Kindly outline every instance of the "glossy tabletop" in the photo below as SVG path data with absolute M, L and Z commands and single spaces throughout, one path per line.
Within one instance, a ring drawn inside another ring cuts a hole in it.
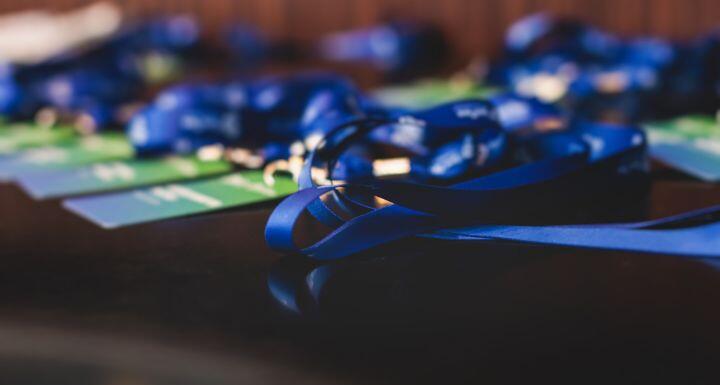
M 716 353 L 720 345 L 720 264 L 677 257 L 500 244 L 466 246 L 434 241 L 407 240 L 366 255 L 327 265 L 317 265 L 297 257 L 280 256 L 267 249 L 262 236 L 265 221 L 274 203 L 114 230 L 103 230 L 62 209 L 58 201 L 34 202 L 14 185 L 0 186 L 0 384 L 137 384 L 340 383 L 507 383 L 567 379 L 577 383 L 709 382 L 716 374 Z M 657 217 L 720 202 L 720 186 L 703 183 L 664 169 L 655 172 L 648 201 L 637 205 L 646 217 Z M 305 225 L 302 230 L 310 235 L 318 229 Z

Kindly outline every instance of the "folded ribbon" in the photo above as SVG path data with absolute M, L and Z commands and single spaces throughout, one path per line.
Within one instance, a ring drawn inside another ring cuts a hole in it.
M 288 253 L 299 253 L 321 260 L 338 259 L 379 245 L 410 236 L 469 242 L 506 241 L 680 255 L 695 257 L 720 257 L 720 223 L 712 223 L 720 206 L 676 217 L 647 222 L 616 224 L 570 225 L 541 225 L 557 219 L 553 216 L 561 207 L 582 209 L 622 194 L 631 195 L 647 186 L 646 142 L 642 131 L 634 127 L 581 122 L 573 124 L 566 132 L 539 135 L 541 141 L 554 137 L 566 142 L 567 146 L 545 145 L 541 159 L 535 161 L 448 186 L 436 186 L 405 181 L 366 179 L 337 185 L 319 186 L 313 181 L 312 170 L 324 161 L 328 166 L 330 174 L 339 154 L 355 140 L 370 130 L 392 123 L 385 119 L 351 122 L 333 129 L 308 157 L 300 177 L 300 191 L 283 200 L 270 216 L 266 229 L 266 240 L 271 248 Z M 293 238 L 293 230 L 305 209 L 333 230 L 319 241 L 305 248 L 298 247 Z M 379 208 L 359 202 L 348 194 L 348 190 L 363 191 L 368 195 L 385 199 L 393 204 Z M 342 202 L 341 209 L 333 208 L 322 197 L 333 196 L 337 202 Z M 345 219 L 349 213 L 356 214 L 350 219 Z

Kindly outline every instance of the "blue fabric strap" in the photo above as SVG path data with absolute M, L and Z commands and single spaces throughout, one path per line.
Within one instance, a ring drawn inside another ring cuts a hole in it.
M 272 214 L 266 228 L 266 240 L 273 249 L 287 253 L 298 253 L 321 260 L 337 259 L 412 235 L 447 240 L 469 242 L 505 241 L 680 255 L 694 257 L 720 257 L 720 225 L 711 220 L 720 209 L 710 208 L 704 211 L 647 222 L 611 224 L 560 226 L 537 226 L 506 224 L 510 219 L 531 222 L 537 213 L 551 211 L 558 205 L 568 204 L 579 196 L 590 197 L 583 202 L 615 192 L 636 180 L 645 165 L 645 143 L 643 133 L 634 127 L 587 124 L 579 124 L 573 132 L 588 144 L 585 148 L 560 154 L 549 153 L 544 159 L 449 186 L 435 186 L 402 181 L 376 180 L 339 186 L 316 186 L 309 173 L 318 162 L 317 152 L 327 151 L 327 141 L 308 156 L 301 180 L 301 190 L 282 201 Z M 346 188 L 365 189 L 369 194 L 393 202 L 388 206 L 362 213 L 348 220 L 343 220 L 340 215 L 331 214 L 338 223 L 324 238 L 305 248 L 298 247 L 293 240 L 293 232 L 299 218 L 308 207 L 314 206 L 316 210 L 332 212 L 329 206 L 319 203 L 325 194 L 342 194 Z M 355 129 L 351 136 L 369 128 Z M 341 148 L 343 140 L 332 143 Z

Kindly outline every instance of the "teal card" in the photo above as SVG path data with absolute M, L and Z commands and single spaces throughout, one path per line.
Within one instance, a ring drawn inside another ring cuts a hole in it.
M 64 207 L 104 228 L 113 228 L 219 210 L 278 199 L 297 190 L 297 184 L 289 177 L 276 177 L 273 186 L 265 184 L 262 171 L 243 171 L 197 181 L 168 184 L 154 187 L 110 194 L 67 199 L 63 203 Z
M 0 129 L 0 155 L 9 155 L 25 149 L 46 145 L 50 145 L 57 144 L 73 140 L 76 136 L 75 130 L 68 126 L 48 128 L 39 126 L 32 123 L 14 123 L 6 125 L 4 123 Z
M 31 148 L 5 156 L 0 158 L 0 180 L 13 180 L 22 175 L 54 170 L 64 169 L 77 166 L 98 162 L 122 159 L 130 159 L 133 155 L 133 148 L 122 133 L 104 133 L 96 135 L 77 137 L 71 140 L 57 144 Z
M 230 172 L 232 168 L 231 164 L 222 160 L 204 161 L 192 156 L 185 157 L 171 156 L 172 157 L 103 162 L 67 169 L 53 171 L 33 173 L 20 176 L 17 181 L 27 193 L 36 199 L 43 199 L 63 197 L 82 194 L 105 192 L 198 178 Z
M 708 181 L 720 181 L 720 125 L 715 117 L 709 116 L 692 115 L 666 121 L 650 123 L 645 125 L 648 135 L 650 146 L 650 153 L 652 157 L 668 165 L 698 178 Z

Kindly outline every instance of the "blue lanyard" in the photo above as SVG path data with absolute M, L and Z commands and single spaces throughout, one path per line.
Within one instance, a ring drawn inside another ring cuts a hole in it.
M 317 46 L 320 56 L 331 61 L 352 62 L 367 62 L 383 72 L 391 78 L 397 80 L 410 78 L 430 73 L 440 68 L 445 62 L 448 55 L 449 46 L 444 36 L 434 25 L 397 20 L 366 28 L 344 31 L 330 34 L 322 38 Z
M 553 17 L 545 14 L 537 14 L 522 19 L 512 25 L 506 34 L 505 55 L 491 67 L 487 80 L 492 84 L 509 88 L 524 95 L 534 95 L 564 105 L 572 115 L 591 120 L 633 122 L 707 109 L 710 98 L 715 64 L 712 58 L 718 52 L 710 37 L 702 39 L 703 43 L 675 43 L 659 38 L 640 38 L 624 39 L 582 22 Z
M 324 129 L 313 124 L 316 116 L 303 116 L 309 112 L 305 105 L 316 100 L 321 102 L 322 92 L 341 95 L 352 93 L 353 87 L 345 77 L 327 73 L 304 73 L 291 76 L 262 78 L 244 83 L 234 82 L 226 84 L 187 84 L 173 87 L 161 93 L 154 102 L 137 113 L 128 124 L 127 133 L 137 153 L 141 155 L 156 155 L 170 152 L 189 153 L 208 145 L 260 147 L 269 143 L 290 145 L 314 133 L 322 134 Z M 332 102 L 327 106 L 322 106 L 320 115 L 325 119 L 328 111 L 335 111 L 339 107 Z
M 266 229 L 266 239 L 273 249 L 288 253 L 300 253 L 316 259 L 329 260 L 340 258 L 408 236 L 419 236 L 469 242 L 498 240 L 703 257 L 720 255 L 720 224 L 695 224 L 696 219 L 717 212 L 718 208 L 652 222 L 573 226 L 540 226 L 553 218 L 553 208 L 562 205 L 586 206 L 609 196 L 637 191 L 647 181 L 644 134 L 635 127 L 582 122 L 576 122 L 564 133 L 539 135 L 541 158 L 522 165 L 447 186 L 429 185 L 415 182 L 374 179 L 322 187 L 314 182 L 311 173 L 321 162 L 332 163 L 347 146 L 370 130 L 389 124 L 387 119 L 359 119 L 340 126 L 329 132 L 317 148 L 309 154 L 299 180 L 301 189 L 281 202 L 270 217 Z M 324 195 L 345 196 L 350 189 L 360 190 L 393 203 L 381 208 L 361 207 L 365 211 L 355 210 L 356 217 L 349 219 L 321 199 Z M 299 218 L 307 208 L 321 222 L 334 227 L 329 234 L 309 247 L 299 248 L 293 240 L 293 230 Z M 509 223 L 509 218 L 520 223 Z M 668 228 L 680 225 L 684 228 Z
M 65 52 L 38 63 L 26 65 L 4 65 L 0 70 L 0 115 L 12 119 L 28 118 L 42 108 L 49 107 L 65 115 L 83 115 L 92 120 L 95 128 L 124 123 L 119 117 L 122 104 L 134 101 L 145 86 L 157 80 L 154 76 L 158 76 L 141 64 L 150 56 L 167 58 L 175 62 L 197 46 L 199 37 L 198 25 L 191 19 L 180 16 L 159 19 L 133 26 L 127 26 L 108 39 L 90 48 Z
M 717 222 L 720 206 L 713 206 L 680 215 L 646 222 L 576 226 L 483 226 L 443 230 L 425 236 L 438 239 L 472 241 L 491 240 L 508 241 L 563 246 L 567 246 L 653 253 L 698 257 L 716 257 L 720 255 L 720 222 Z M 699 223 L 688 227 L 685 225 Z

